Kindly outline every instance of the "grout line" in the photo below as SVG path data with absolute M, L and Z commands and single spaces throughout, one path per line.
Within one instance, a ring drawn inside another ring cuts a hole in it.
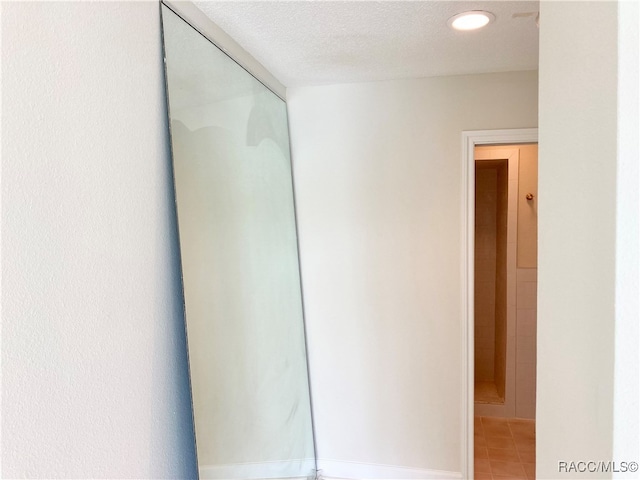
M 524 478 L 529 480 L 528 474 L 524 467 L 525 463 L 522 459 L 520 450 L 515 442 L 515 438 L 510 419 L 505 417 L 504 420 L 508 427 L 510 437 L 502 437 L 505 438 L 511 438 L 515 447 L 519 461 L 517 462 L 507 462 L 510 463 L 518 463 L 520 466 L 523 473 L 524 471 Z M 496 480 L 494 477 L 493 467 L 492 467 L 488 449 L 489 449 L 487 442 L 487 437 L 485 433 L 484 422 L 484 418 L 498 418 L 503 419 L 500 417 L 487 417 L 479 416 L 481 427 L 482 425 L 482 437 L 484 441 L 487 454 L 487 458 L 489 465 L 491 479 Z M 535 432 L 534 434 L 534 438 L 532 442 L 535 447 Z M 535 462 L 526 462 L 528 464 L 532 463 L 535 467 Z M 534 433 L 535 431 L 535 419 L 534 422 Z

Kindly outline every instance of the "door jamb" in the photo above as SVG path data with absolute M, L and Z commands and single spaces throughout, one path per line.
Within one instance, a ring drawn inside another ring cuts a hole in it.
M 491 130 L 462 131 L 462 199 L 461 203 L 462 213 L 461 277 L 462 283 L 462 315 L 461 334 L 462 341 L 461 350 L 462 354 L 461 449 L 461 469 L 462 477 L 470 480 L 474 478 L 474 337 L 474 266 L 475 200 L 475 164 L 474 149 L 476 145 L 497 145 L 531 143 L 538 143 L 538 128 Z

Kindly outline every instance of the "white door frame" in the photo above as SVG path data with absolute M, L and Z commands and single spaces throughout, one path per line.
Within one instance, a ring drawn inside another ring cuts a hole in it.
M 533 128 L 520 129 L 468 131 L 462 131 L 462 240 L 461 248 L 462 306 L 463 311 L 461 328 L 462 374 L 461 457 L 462 475 L 464 479 L 473 479 L 474 467 L 474 257 L 475 213 L 475 167 L 474 148 L 478 145 L 500 145 L 538 142 L 538 128 Z

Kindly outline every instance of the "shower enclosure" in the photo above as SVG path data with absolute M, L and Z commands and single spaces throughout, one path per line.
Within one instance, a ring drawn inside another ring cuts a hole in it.
M 475 377 L 476 387 L 475 402 L 485 404 L 503 404 L 505 396 L 506 352 L 507 328 L 507 235 L 508 191 L 508 160 L 485 160 L 476 162 L 475 268 Z

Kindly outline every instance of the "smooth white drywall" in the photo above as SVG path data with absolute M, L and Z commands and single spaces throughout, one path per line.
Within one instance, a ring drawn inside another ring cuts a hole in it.
M 617 91 L 617 4 L 613 2 L 541 2 L 539 172 L 539 252 L 537 390 L 537 478 L 588 478 L 589 472 L 559 473 L 559 462 L 608 460 L 612 459 L 615 290 Z M 590 478 L 611 478 L 611 474 L 599 473 Z
M 196 471 L 184 337 L 176 231 L 171 184 L 162 66 L 159 6 L 156 2 L 96 3 L 2 2 L 2 476 L 8 478 L 194 478 Z
M 331 477 L 330 461 L 391 465 L 454 472 L 461 471 L 461 318 L 462 184 L 460 139 L 462 130 L 537 127 L 537 72 L 518 72 L 288 89 L 288 99 L 299 225 L 300 246 L 319 466 L 328 466 L 324 474 Z
M 640 423 L 640 354 L 637 347 L 640 342 L 639 324 L 640 312 L 640 218 L 640 170 L 639 166 L 640 146 L 640 125 L 639 120 L 640 98 L 639 92 L 640 84 L 640 41 L 638 29 L 640 24 L 640 3 L 631 1 L 624 1 L 619 4 L 618 17 L 618 142 L 616 224 L 616 312 L 614 378 L 614 459 L 619 462 L 640 459 L 640 433 L 637 428 Z M 619 474 L 616 478 L 625 478 L 625 474 Z

